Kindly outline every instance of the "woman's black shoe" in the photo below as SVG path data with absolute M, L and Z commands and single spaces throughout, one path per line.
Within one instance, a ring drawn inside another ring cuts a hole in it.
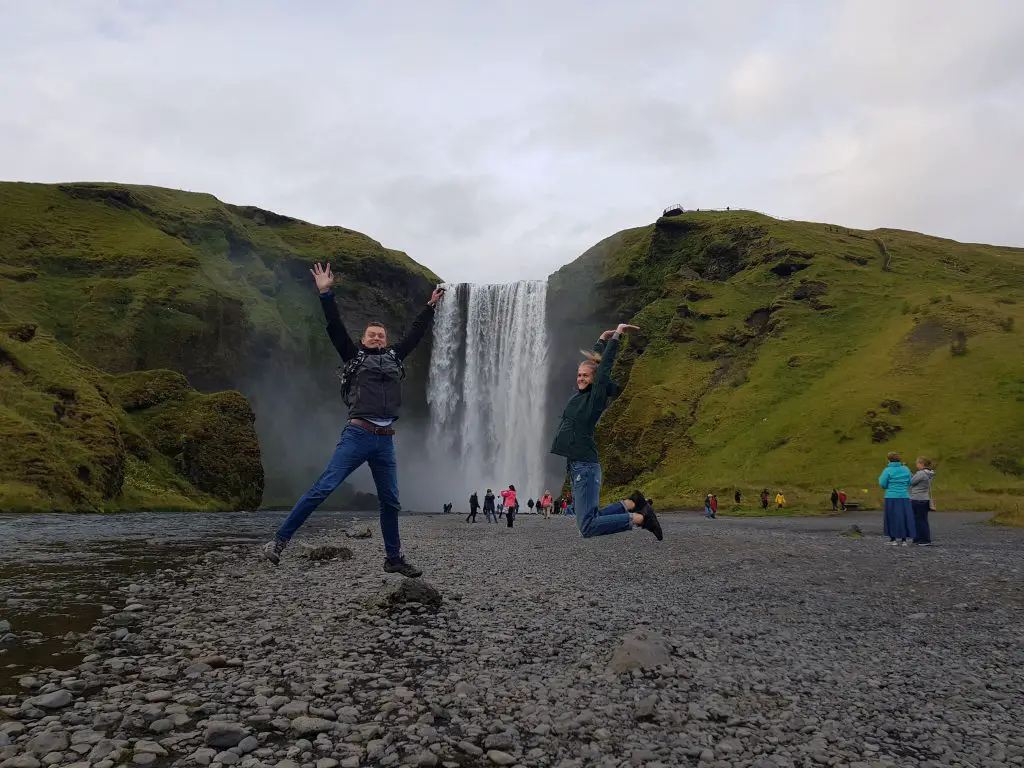
M 658 541 L 663 541 L 663 533 L 662 528 L 655 512 L 648 503 L 642 512 L 643 520 L 641 527 L 653 533 Z

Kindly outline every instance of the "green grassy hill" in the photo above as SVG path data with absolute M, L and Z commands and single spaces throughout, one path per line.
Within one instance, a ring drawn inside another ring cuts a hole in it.
M 210 195 L 130 185 L 0 183 L 0 315 L 37 321 L 93 365 L 111 373 L 163 367 L 183 372 L 193 385 L 205 390 L 231 387 L 264 364 L 277 364 L 284 356 L 306 360 L 328 350 L 308 269 L 315 260 L 331 260 L 342 281 L 336 289 L 349 322 L 357 324 L 379 316 L 394 323 L 409 318 L 416 302 L 404 293 L 426 294 L 437 277 L 400 252 L 387 249 L 365 235 L 339 227 L 320 227 L 256 208 L 227 205 Z
M 908 463 L 927 454 L 938 463 L 935 493 L 942 508 L 1013 510 L 1024 500 L 1024 276 L 1024 250 L 961 243 L 899 230 L 857 231 L 825 224 L 781 221 L 748 211 L 688 213 L 613 235 L 552 276 L 549 289 L 549 318 L 561 360 L 557 380 L 571 381 L 575 362 L 570 353 L 616 322 L 630 320 L 642 327 L 619 357 L 615 376 L 628 386 L 602 419 L 599 429 L 608 498 L 639 484 L 664 507 L 701 505 L 705 492 L 716 491 L 727 510 L 736 487 L 742 490 L 751 507 L 760 488 L 781 489 L 793 507 L 822 509 L 833 486 L 845 489 L 852 499 L 881 503 L 876 481 L 888 450 L 900 450 Z
M 143 186 L 85 183 L 50 185 L 0 182 L 0 323 L 38 327 L 50 353 L 34 372 L 45 379 L 69 349 L 90 377 L 162 369 L 179 372 L 199 391 L 238 390 L 251 401 L 263 448 L 268 503 L 290 502 L 323 467 L 322 442 L 333 444 L 343 413 L 333 372 L 338 359 L 326 336 L 309 269 L 314 261 L 330 260 L 341 281 L 336 288 L 343 317 L 353 330 L 373 318 L 401 330 L 425 301 L 437 277 L 400 252 L 388 249 L 363 234 L 339 227 L 320 227 L 257 208 L 228 205 L 209 195 Z M 8 420 L 24 417 L 39 425 L 39 415 L 26 412 L 24 378 L 15 398 L 12 374 L 7 373 L 9 385 L 0 406 L 8 408 Z M 427 353 L 410 360 L 410 410 L 422 409 Z M 59 440 L 47 456 L 61 455 Z

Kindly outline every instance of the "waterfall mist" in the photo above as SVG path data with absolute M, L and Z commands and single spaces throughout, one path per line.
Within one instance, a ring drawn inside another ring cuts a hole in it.
M 435 318 L 427 392 L 430 420 L 426 461 L 445 500 L 454 501 L 460 510 L 472 491 L 498 490 L 514 483 L 524 502 L 545 490 L 545 463 L 551 437 L 546 411 L 548 348 L 546 325 L 546 282 L 525 281 L 501 285 L 449 284 Z

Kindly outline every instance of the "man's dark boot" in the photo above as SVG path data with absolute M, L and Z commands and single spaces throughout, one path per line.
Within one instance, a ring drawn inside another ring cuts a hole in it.
M 634 504 L 634 512 L 642 514 L 642 511 L 647 504 L 647 500 L 646 499 L 640 490 L 635 490 L 629 498 Z
M 663 530 L 653 509 L 649 504 L 645 504 L 642 514 L 643 520 L 641 527 L 646 530 L 652 532 L 659 541 L 663 540 Z
M 414 566 L 408 563 L 402 555 L 396 558 L 386 558 L 384 565 L 384 571 L 390 573 L 398 573 L 409 578 L 414 578 L 422 576 L 422 571 Z

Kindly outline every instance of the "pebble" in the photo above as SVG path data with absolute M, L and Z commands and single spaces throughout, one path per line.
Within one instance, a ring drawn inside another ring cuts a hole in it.
M 191 756 L 192 761 L 200 765 L 208 765 L 212 762 L 214 757 L 218 754 L 216 750 L 204 747 L 194 751 Z
M 48 710 L 55 709 L 60 709 L 65 707 L 72 703 L 73 699 L 73 695 L 68 690 L 62 689 L 57 690 L 34 697 L 27 700 L 30 705 Z
M 39 760 L 34 757 L 27 755 L 14 756 L 0 762 L 0 768 L 40 768 L 41 764 Z
M 204 738 L 206 744 L 210 746 L 224 748 L 234 747 L 248 735 L 247 729 L 237 723 L 214 721 L 207 726 Z
M 38 755 L 42 755 L 53 752 L 61 752 L 67 748 L 69 744 L 68 737 L 64 731 L 44 731 L 35 735 L 27 742 L 26 747 L 28 751 Z
M 301 716 L 293 719 L 290 724 L 292 730 L 297 734 L 301 736 L 305 736 L 332 731 L 336 728 L 335 723 L 326 719 L 314 717 Z

